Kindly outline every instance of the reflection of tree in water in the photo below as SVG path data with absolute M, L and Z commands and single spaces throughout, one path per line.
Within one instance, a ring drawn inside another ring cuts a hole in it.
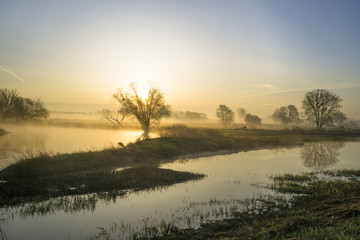
M 344 146 L 344 143 L 338 142 L 325 142 L 321 143 L 317 143 L 305 144 L 303 149 L 301 151 L 301 157 L 304 162 L 304 166 L 311 168 L 315 170 L 323 170 L 329 167 L 335 165 L 339 161 L 338 156 L 339 155 L 338 150 Z

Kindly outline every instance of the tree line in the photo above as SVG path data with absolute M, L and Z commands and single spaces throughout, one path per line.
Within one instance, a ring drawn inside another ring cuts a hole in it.
M 166 104 L 163 93 L 157 88 L 150 88 L 145 97 L 139 95 L 136 83 L 131 83 L 129 92 L 119 88 L 117 93 L 113 94 L 113 98 L 120 104 L 120 108 L 114 111 L 105 109 L 100 112 L 102 117 L 110 121 L 116 126 L 121 126 L 125 118 L 129 116 L 137 119 L 141 126 L 143 131 L 143 137 L 148 139 L 151 125 L 158 123 L 164 117 L 170 116 L 170 106 Z M 346 115 L 340 111 L 342 99 L 337 95 L 321 88 L 306 93 L 302 103 L 303 114 L 304 118 L 301 120 L 299 112 L 294 105 L 283 106 L 274 110 L 272 117 L 275 121 L 285 125 L 306 120 L 315 125 L 319 130 L 325 126 L 331 126 L 340 125 L 346 121 Z M 16 90 L 10 90 L 6 89 L 0 89 L 0 120 L 25 121 L 37 121 L 45 119 L 49 116 L 49 112 L 46 108 L 44 102 L 40 99 L 22 98 Z M 235 114 L 230 108 L 225 105 L 219 105 L 216 111 L 216 116 L 224 126 L 228 126 L 234 122 Z M 262 120 L 259 116 L 249 113 L 243 108 L 239 108 L 236 112 L 238 117 L 244 120 L 247 126 L 255 127 L 262 124 Z M 177 112 L 179 116 L 189 119 L 207 119 L 206 114 L 188 111 L 186 112 Z
M 204 113 L 195 112 L 189 111 L 184 111 L 186 112 L 180 111 L 171 111 L 170 116 L 171 117 L 175 118 L 175 119 L 191 121 L 189 120 L 207 120 L 208 118 L 206 114 Z
M 22 97 L 19 94 L 16 89 L 10 90 L 5 88 L 0 90 L 0 120 L 21 121 L 40 121 L 41 119 L 45 119 L 49 116 L 49 112 L 46 108 L 44 102 L 40 99 L 34 99 Z
M 345 114 L 340 111 L 342 99 L 337 95 L 327 90 L 321 89 L 317 89 L 310 92 L 307 92 L 302 102 L 303 115 L 303 119 L 300 118 L 299 112 L 295 105 L 282 106 L 282 107 L 276 109 L 272 115 L 273 121 L 286 125 L 293 123 L 299 123 L 304 120 L 316 125 L 317 128 L 320 129 L 326 126 L 341 126 L 347 118 Z M 216 116 L 224 127 L 229 126 L 234 122 L 235 114 L 230 108 L 225 105 L 219 105 L 216 111 Z M 261 121 L 262 119 L 257 116 L 246 112 L 245 108 L 240 108 L 236 111 L 239 118 L 244 119 L 245 124 L 249 126 L 254 127 L 261 125 Z
M 170 106 L 166 104 L 163 93 L 157 88 L 150 88 L 146 97 L 140 97 L 136 84 L 132 82 L 129 92 L 119 88 L 117 93 L 113 94 L 113 98 L 121 105 L 116 111 L 105 110 L 107 109 L 102 110 L 100 115 L 114 124 L 114 126 L 122 126 L 122 123 L 126 117 L 134 117 L 140 124 L 143 131 L 143 138 L 149 138 L 150 127 L 154 124 L 159 122 L 162 118 L 170 116 Z M 300 119 L 300 114 L 295 105 L 287 105 L 276 109 L 272 115 L 273 120 L 284 125 L 295 123 L 306 120 L 315 125 L 319 130 L 325 126 L 333 126 L 337 124 L 342 124 L 346 119 L 346 115 L 340 111 L 342 99 L 335 94 L 323 89 L 319 89 L 306 93 L 302 102 L 303 114 L 304 118 Z M 220 122 L 225 126 L 229 126 L 234 122 L 235 114 L 230 108 L 225 105 L 219 105 L 216 111 L 216 115 Z M 239 108 L 236 112 L 237 116 L 245 121 L 246 126 L 256 127 L 262 124 L 262 120 L 259 116 L 249 113 L 243 108 Z M 195 118 L 205 118 L 206 115 L 202 115 L 194 112 L 187 112 L 188 115 Z
M 235 114 L 230 108 L 225 105 L 219 105 L 217 109 L 216 110 L 216 115 L 219 120 L 223 126 L 227 127 L 233 124 L 235 118 Z M 262 123 L 262 119 L 256 115 L 251 114 L 247 113 L 246 109 L 242 108 L 238 108 L 236 111 L 238 117 L 244 121 L 247 126 L 255 127 L 261 125 Z

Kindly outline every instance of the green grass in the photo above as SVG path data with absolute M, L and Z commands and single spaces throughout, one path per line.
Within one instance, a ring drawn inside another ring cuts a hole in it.
M 313 175 L 308 174 L 300 175 L 288 174 L 284 174 L 282 175 L 272 176 L 271 178 L 275 181 L 286 181 L 299 182 L 301 183 L 311 181 L 314 179 Z
M 343 170 L 329 171 L 325 171 L 325 175 L 326 174 L 330 176 L 335 176 L 352 177 L 358 177 L 356 178 L 360 177 L 360 171 L 356 170 L 349 169 L 345 169 Z

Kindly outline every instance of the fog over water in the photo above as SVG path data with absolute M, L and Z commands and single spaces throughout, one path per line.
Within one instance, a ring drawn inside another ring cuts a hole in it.
M 122 142 L 124 144 L 134 141 L 141 136 L 141 131 L 120 129 L 116 130 L 110 129 L 86 128 L 75 128 L 55 127 L 45 126 L 23 125 L 5 125 L 1 126 L 10 133 L 0 137 L 0 169 L 6 167 L 25 155 L 35 156 L 41 152 L 46 152 L 51 154 L 93 150 L 100 150 L 109 147 L 118 147 L 118 142 Z

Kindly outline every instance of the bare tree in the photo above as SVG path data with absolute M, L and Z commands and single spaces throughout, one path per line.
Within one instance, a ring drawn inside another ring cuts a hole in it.
M 254 127 L 262 124 L 262 119 L 256 115 L 254 115 L 247 113 L 249 114 L 246 114 L 245 118 L 245 122 L 246 124 L 251 126 Z
M 322 89 L 318 89 L 313 91 L 306 93 L 305 97 L 303 101 L 303 106 L 304 112 L 308 119 L 310 121 L 316 124 L 317 128 L 320 129 L 325 126 L 330 126 L 334 124 L 338 120 L 346 118 L 345 114 L 341 113 L 339 110 L 341 107 L 340 103 L 342 100 L 339 96 L 326 90 Z
M 33 121 L 38 121 L 42 119 L 46 119 L 49 115 L 49 111 L 45 107 L 44 102 L 40 99 L 36 99 L 24 98 L 20 96 L 16 90 L 0 89 L 0 115 L 1 119 L 10 119 L 16 121 L 20 120 Z
M 34 99 L 18 97 L 15 102 L 14 107 L 14 116 L 16 120 L 33 121 L 40 121 L 41 119 L 45 119 L 49 116 L 49 112 L 45 107 L 44 102 L 41 101 L 41 99 Z
M 234 120 L 234 113 L 230 108 L 225 105 L 219 105 L 216 111 L 216 115 L 219 119 L 223 126 L 227 126 L 233 122 Z
M 130 86 L 130 91 L 127 92 L 119 88 L 117 93 L 112 96 L 120 103 L 122 111 L 128 115 L 134 116 L 139 122 L 142 128 L 143 132 L 143 136 L 145 139 L 149 138 L 150 126 L 154 124 L 159 122 L 162 118 L 170 115 L 169 106 L 165 104 L 164 96 L 158 88 L 151 88 L 149 89 L 146 97 L 139 95 L 137 87 L 135 83 L 131 83 Z
M 0 117 L 3 119 L 8 119 L 12 117 L 13 116 L 15 103 L 19 96 L 17 90 L 9 90 L 5 88 L 6 89 L 0 89 Z
M 118 109 L 120 110 L 114 110 L 112 111 L 108 109 L 102 109 L 101 111 L 97 112 L 101 119 L 104 119 L 108 121 L 113 124 L 115 128 L 124 126 L 123 125 L 123 122 L 127 114 L 123 108 Z
M 287 124 L 296 122 L 300 120 L 299 115 L 299 113 L 295 105 L 290 105 L 286 106 L 283 106 L 275 110 L 272 116 L 273 120 L 282 123 L 283 125 L 287 125 Z

